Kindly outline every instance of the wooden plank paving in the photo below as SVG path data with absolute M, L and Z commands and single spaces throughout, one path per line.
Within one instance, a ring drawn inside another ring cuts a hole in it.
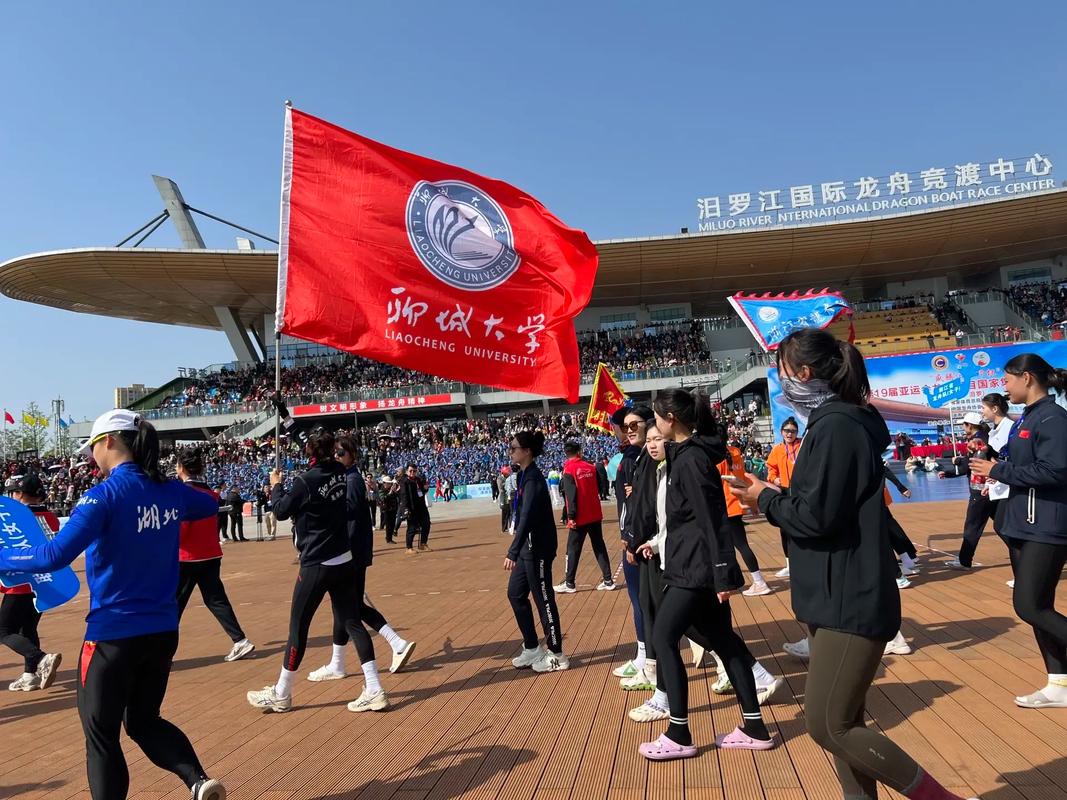
M 730 731 L 739 720 L 735 700 L 711 693 L 714 670 L 690 669 L 691 722 L 702 755 L 684 763 L 650 764 L 636 754 L 637 745 L 660 733 L 664 724 L 635 724 L 625 714 L 648 694 L 622 692 L 610 671 L 635 653 L 627 593 L 592 591 L 598 576 L 591 552 L 583 553 L 579 593 L 558 598 L 571 670 L 542 676 L 510 667 L 520 643 L 505 592 L 507 574 L 500 568 L 507 543 L 494 517 L 440 520 L 434 527 L 433 552 L 410 557 L 380 541 L 368 581 L 371 597 L 401 635 L 419 642 L 410 670 L 382 678 L 393 707 L 386 713 L 355 715 L 344 707 L 361 690 L 361 677 L 315 684 L 302 677 L 329 659 L 330 625 L 328 603 L 317 616 L 290 713 L 264 715 L 247 706 L 244 693 L 275 681 L 284 644 L 295 567 L 289 541 L 228 545 L 223 569 L 230 598 L 246 631 L 258 647 L 257 657 L 233 664 L 221 662 L 230 643 L 197 597 L 187 612 L 163 714 L 187 731 L 210 774 L 222 779 L 235 800 L 443 800 L 450 798 L 541 800 L 676 800 L 836 800 L 840 795 L 831 761 L 806 735 L 802 712 L 806 665 L 785 655 L 781 645 L 804 635 L 791 613 L 786 583 L 769 597 L 733 600 L 735 622 L 757 657 L 787 683 L 765 710 L 766 721 L 782 745 L 769 753 L 721 752 L 709 747 L 716 734 Z M 868 698 L 870 723 L 886 733 L 954 791 L 991 800 L 1049 800 L 1067 797 L 1067 712 L 1018 710 L 1011 699 L 1041 686 L 1046 678 L 1030 632 L 1013 614 L 1004 547 L 992 534 L 983 539 L 977 558 L 985 567 L 963 575 L 940 566 L 959 545 L 964 505 L 949 503 L 895 505 L 893 511 L 920 547 L 923 572 L 903 594 L 904 633 L 916 649 L 910 657 L 889 657 Z M 41 620 L 45 646 L 63 651 L 65 663 L 52 690 L 25 694 L 0 691 L 0 726 L 7 754 L 0 767 L 0 798 L 88 799 L 82 734 L 75 707 L 75 671 L 87 601 L 84 596 Z M 132 798 L 188 798 L 177 779 L 155 767 L 127 740 Z M 757 523 L 749 528 L 754 549 L 768 575 L 782 566 L 777 531 Z M 0 675 L 14 680 L 22 666 L 5 648 L 0 651 Z M 375 636 L 380 663 L 388 665 L 388 648 Z

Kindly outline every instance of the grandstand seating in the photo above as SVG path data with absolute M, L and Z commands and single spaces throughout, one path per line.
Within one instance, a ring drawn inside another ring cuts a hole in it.
M 951 347 L 955 342 L 954 337 L 943 328 L 929 308 L 925 307 L 858 312 L 854 315 L 853 322 L 855 326 L 855 344 L 864 355 L 879 355 Z M 840 338 L 847 338 L 849 324 L 848 320 L 840 320 L 830 327 L 830 331 Z

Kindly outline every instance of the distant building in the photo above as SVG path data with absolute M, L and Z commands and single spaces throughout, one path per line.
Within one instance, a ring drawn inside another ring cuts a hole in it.
M 147 387 L 142 384 L 134 384 L 127 387 L 119 387 L 114 390 L 114 408 L 126 408 L 148 395 L 156 391 L 156 387 Z

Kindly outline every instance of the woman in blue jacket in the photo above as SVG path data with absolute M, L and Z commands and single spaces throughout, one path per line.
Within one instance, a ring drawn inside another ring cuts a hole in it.
M 178 775 L 191 790 L 193 800 L 225 800 L 225 788 L 207 777 L 185 733 L 159 715 L 178 641 L 178 550 L 181 522 L 212 517 L 218 512 L 215 497 L 164 477 L 159 466 L 159 444 L 155 428 L 131 411 L 116 408 L 97 419 L 81 455 L 91 455 L 106 479 L 83 495 L 66 526 L 46 545 L 27 549 L 0 548 L 0 572 L 51 572 L 71 564 L 83 550 L 91 606 L 78 670 L 77 703 L 86 739 L 88 779 L 93 800 L 120 800 L 128 794 L 129 774 L 119 739 L 122 726 L 153 763 Z
M 1026 353 L 1013 357 L 1005 366 L 1005 387 L 1012 403 L 1025 405 L 1024 414 L 1013 424 L 1001 460 L 971 459 L 971 474 L 991 478 L 1010 487 L 1002 511 L 998 513 L 999 531 L 1007 543 L 1015 580 L 1013 593 L 1015 611 L 1021 619 L 1031 625 L 1048 672 L 1048 684 L 1037 692 L 1014 699 L 1018 706 L 1026 708 L 1067 708 L 1067 617 L 1055 610 L 1055 592 L 1067 559 L 1067 412 L 1049 393 L 1050 388 L 1062 392 L 1067 388 L 1067 370 L 1054 368 L 1038 355 Z

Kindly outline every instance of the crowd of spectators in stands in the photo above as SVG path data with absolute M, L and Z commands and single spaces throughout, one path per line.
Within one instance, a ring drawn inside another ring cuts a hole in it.
M 5 485 L 10 478 L 31 473 L 35 473 L 41 476 L 48 487 L 46 502 L 51 509 L 61 516 L 67 516 L 83 493 L 100 480 L 100 473 L 93 464 L 76 458 L 31 456 L 7 460 L 0 465 L 0 486 Z
M 638 330 L 588 332 L 579 337 L 582 375 L 592 376 L 601 361 L 618 373 L 708 362 L 710 357 L 702 322 L 693 321 L 682 324 L 658 324 Z M 341 356 L 300 366 L 282 368 L 282 394 L 288 398 L 307 398 L 311 403 L 316 396 L 371 389 L 427 386 L 445 379 L 353 356 Z M 265 402 L 274 391 L 275 375 L 271 363 L 234 371 L 228 369 L 191 379 L 183 390 L 166 398 L 159 408 L 177 408 Z
M 1034 283 L 1010 287 L 1005 292 L 1016 304 L 1033 317 L 1041 320 L 1045 327 L 1050 327 L 1067 320 L 1067 289 L 1063 284 L 1041 283 Z

